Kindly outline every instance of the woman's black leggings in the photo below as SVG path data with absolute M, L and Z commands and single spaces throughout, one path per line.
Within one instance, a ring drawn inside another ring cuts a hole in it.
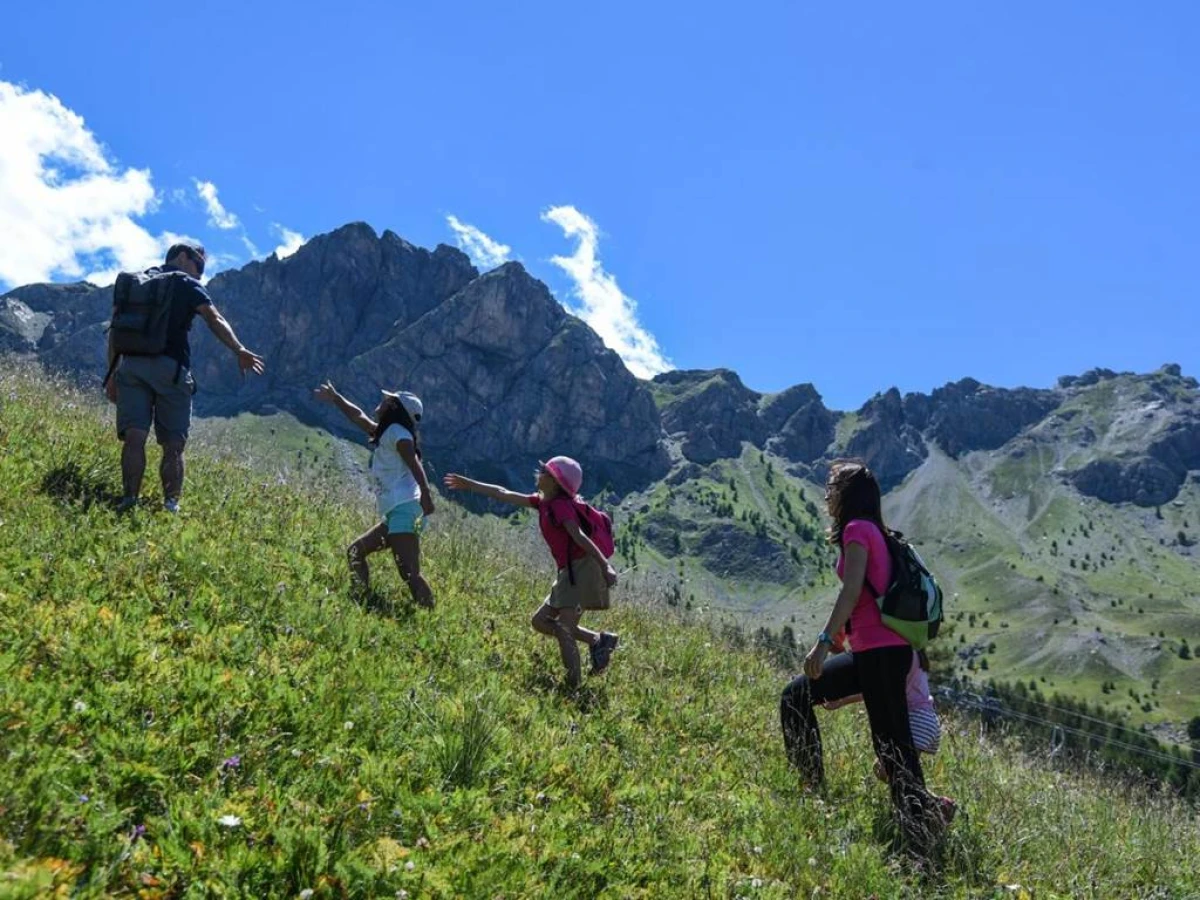
M 918 752 L 913 745 L 906 696 L 906 683 L 914 651 L 906 645 L 831 656 L 825 660 L 820 679 L 812 680 L 802 675 L 794 679 L 783 692 L 781 703 L 781 720 L 785 746 L 790 761 L 811 785 L 820 785 L 824 779 L 821 738 L 814 706 L 860 693 L 867 711 L 875 753 L 884 766 L 890 783 L 893 804 L 900 813 L 920 821 L 931 807 Z

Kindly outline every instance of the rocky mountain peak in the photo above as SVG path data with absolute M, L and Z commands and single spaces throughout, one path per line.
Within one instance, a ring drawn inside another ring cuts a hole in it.
M 1060 404 L 1061 399 L 1054 391 L 1023 388 L 1013 389 L 994 388 L 969 378 L 935 389 L 926 405 L 914 398 L 909 402 L 910 420 L 934 439 L 953 458 L 970 451 L 995 449 L 1006 443 L 1027 427 L 1039 421 Z
M 737 374 L 727 369 L 709 370 L 677 370 L 657 375 L 653 382 L 667 434 L 682 434 L 682 454 L 691 462 L 704 464 L 723 458 L 740 455 L 743 440 L 759 445 L 765 436 L 765 430 L 759 418 L 758 407 L 762 395 L 747 388 Z

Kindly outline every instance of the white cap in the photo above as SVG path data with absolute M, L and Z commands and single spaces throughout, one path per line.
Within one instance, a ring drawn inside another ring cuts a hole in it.
M 423 404 L 419 397 L 412 393 L 407 391 L 395 392 L 383 390 L 384 395 L 398 400 L 415 422 L 420 421 L 423 414 Z

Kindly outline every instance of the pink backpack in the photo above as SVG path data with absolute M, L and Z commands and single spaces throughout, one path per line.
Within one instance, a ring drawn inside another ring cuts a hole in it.
M 606 558 L 611 558 L 615 552 L 615 545 L 613 533 L 613 524 L 610 515 L 577 498 L 575 502 L 576 509 L 580 519 L 582 531 L 589 536 Z
M 591 539 L 606 558 L 611 558 L 615 552 L 612 518 L 608 514 L 587 503 L 578 496 L 573 501 L 579 519 L 581 531 Z M 572 560 L 568 557 L 568 573 L 570 584 L 575 584 Z M 561 527 L 561 523 L 554 521 L 555 525 Z

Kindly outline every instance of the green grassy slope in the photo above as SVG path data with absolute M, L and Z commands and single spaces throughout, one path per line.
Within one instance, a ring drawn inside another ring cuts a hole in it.
M 1135 723 L 1173 724 L 1164 736 L 1180 740 L 1182 724 L 1199 713 L 1200 661 L 1180 659 L 1181 644 L 1200 642 L 1200 555 L 1177 543 L 1177 532 L 1200 520 L 1200 488 L 1191 481 L 1177 500 L 1158 512 L 1129 505 L 1111 505 L 1081 496 L 1055 475 L 1062 456 L 1051 447 L 1036 446 L 1020 454 L 975 454 L 957 463 L 934 451 L 929 460 L 889 497 L 886 506 L 891 520 L 921 541 L 922 550 L 953 592 L 950 605 L 962 670 L 984 678 L 1040 680 L 1044 692 L 1059 692 L 1095 702 Z
M 285 411 L 266 415 L 244 413 L 228 418 L 200 418 L 192 425 L 191 442 L 193 449 L 200 448 L 212 456 L 251 464 L 265 470 L 293 475 L 305 480 L 322 479 L 333 476 L 346 476 L 365 485 L 368 452 L 364 443 L 353 443 L 335 436 L 322 429 L 304 424 Z
M 890 518 L 919 540 L 937 571 L 957 595 L 952 602 L 959 673 L 978 679 L 1038 680 L 1043 689 L 1098 703 L 1136 725 L 1147 724 L 1168 740 L 1181 741 L 1185 723 L 1199 712 L 1200 662 L 1180 659 L 1181 644 L 1200 645 L 1200 605 L 1194 585 L 1200 582 L 1200 553 L 1178 544 L 1179 533 L 1200 541 L 1200 483 L 1189 481 L 1178 499 L 1157 511 L 1111 505 L 1080 497 L 1061 477 L 1063 470 L 1140 446 L 1146 428 L 1162 428 L 1163 401 L 1177 402 L 1178 380 L 1153 376 L 1119 376 L 1073 392 L 1054 414 L 1003 449 L 950 460 L 934 448 L 929 460 L 887 499 Z M 786 462 L 747 445 L 739 458 L 719 461 L 677 484 L 660 483 L 647 493 L 626 498 L 617 515 L 625 534 L 619 561 L 667 581 L 666 594 L 680 606 L 716 610 L 749 627 L 790 625 L 802 637 L 823 621 L 834 585 L 820 518 L 811 513 L 822 506 L 820 487 L 786 474 Z M 364 486 L 365 450 L 282 414 L 201 421 L 196 427 L 197 444 L 235 459 L 250 458 L 257 468 L 303 479 L 339 476 Z M 663 403 L 676 402 L 683 387 L 657 386 Z M 851 414 L 838 427 L 854 428 Z
M 663 571 L 675 579 L 682 601 L 735 613 L 749 621 L 774 621 L 788 619 L 827 595 L 833 583 L 829 553 L 824 544 L 820 515 L 821 489 L 787 474 L 782 461 L 747 444 L 739 458 L 716 461 L 680 483 L 659 482 L 650 491 L 623 499 L 617 517 L 633 538 L 619 549 L 622 562 Z
M 873 781 L 861 710 L 826 716 L 830 787 L 824 800 L 802 793 L 783 761 L 775 716 L 783 674 L 699 627 L 681 626 L 627 592 L 601 621 L 624 637 L 610 673 L 573 696 L 559 690 L 556 653 L 526 625 L 549 574 L 518 566 L 503 537 L 513 529 L 439 514 L 426 541 L 427 573 L 440 598 L 433 614 L 412 610 L 384 561 L 375 562 L 379 588 L 395 605 L 373 613 L 346 600 L 343 543 L 370 522 L 370 508 L 330 487 L 296 487 L 198 451 L 192 456 L 184 514 L 175 518 L 146 509 L 118 519 L 106 503 L 116 486 L 116 447 L 99 412 L 67 389 L 49 390 L 20 371 L 0 371 L 0 797 L 0 897 L 139 896 L 343 897 L 984 896 L 1091 897 L 1188 896 L 1200 890 L 1191 856 L 1200 839 L 1195 818 L 1181 807 L 1042 768 L 1005 745 L 980 744 L 972 728 L 951 723 L 943 752 L 927 766 L 931 784 L 961 798 L 969 815 L 950 832 L 941 873 L 923 879 L 887 851 L 885 791 Z
M 1069 389 L 1058 409 L 999 449 L 952 459 L 931 445 L 928 459 L 884 500 L 889 521 L 917 541 L 925 557 L 949 589 L 958 673 L 980 680 L 1036 680 L 1047 695 L 1058 693 L 1097 703 L 1134 726 L 1152 727 L 1165 740 L 1183 742 L 1186 723 L 1200 712 L 1200 658 L 1192 651 L 1200 642 L 1200 483 L 1190 477 L 1175 500 L 1156 510 L 1083 497 L 1069 482 L 1069 473 L 1099 458 L 1123 459 L 1145 452 L 1148 441 L 1178 425 L 1176 413 L 1197 401 L 1188 382 L 1163 371 L 1150 375 L 1119 375 Z M 835 588 L 819 519 L 804 508 L 808 500 L 821 507 L 821 487 L 786 475 L 786 463 L 745 445 L 740 457 L 701 467 L 683 465 L 646 495 L 629 498 L 621 511 L 640 538 L 624 549 L 626 561 L 667 572 L 680 599 L 720 609 L 746 625 L 789 626 L 804 639 L 823 622 Z M 715 538 L 723 527 L 766 538 L 757 565 L 751 552 L 738 561 Z M 856 415 L 841 418 L 832 452 L 858 427 Z M 679 401 L 666 387 L 657 386 L 661 406 Z M 804 526 L 776 502 L 782 491 Z

